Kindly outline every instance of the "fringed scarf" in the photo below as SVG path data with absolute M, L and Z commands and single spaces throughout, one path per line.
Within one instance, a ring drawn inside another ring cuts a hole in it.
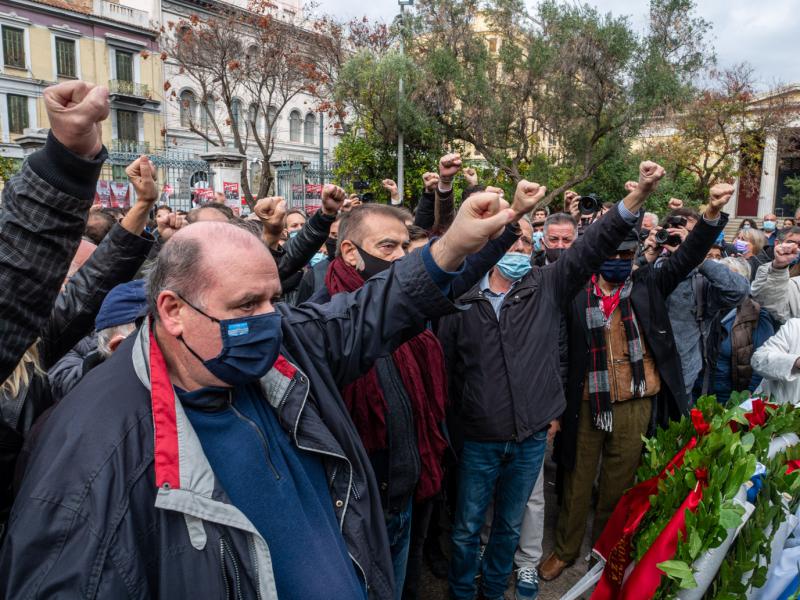
M 431 497 L 440 490 L 443 475 L 441 460 L 448 443 L 440 431 L 440 423 L 444 420 L 447 395 L 446 374 L 442 347 L 437 337 L 428 329 L 394 350 L 392 356 L 410 401 L 414 419 L 421 466 L 420 477 L 415 494 L 417 502 Z M 371 453 L 388 448 L 386 417 L 388 406 L 379 382 L 375 367 L 342 390 L 343 398 L 367 452 Z M 364 280 L 356 270 L 339 257 L 332 261 L 325 278 L 325 284 L 330 294 L 355 291 L 364 284 Z
M 597 284 L 597 279 L 595 275 L 590 285 L 586 288 L 587 298 L 586 319 L 590 337 L 590 362 L 588 376 L 588 393 L 592 419 L 595 428 L 608 432 L 613 430 L 612 408 L 607 356 L 606 330 L 612 322 L 611 316 L 615 308 L 619 308 L 628 346 L 632 377 L 631 385 L 634 397 L 643 397 L 646 390 L 642 342 L 630 299 L 632 282 L 630 278 L 612 296 L 604 296 Z

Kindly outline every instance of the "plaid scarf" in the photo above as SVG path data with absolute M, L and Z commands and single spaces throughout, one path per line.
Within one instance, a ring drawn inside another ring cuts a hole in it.
M 613 310 L 606 315 L 602 305 L 602 293 L 597 286 L 595 276 L 592 282 L 586 289 L 587 297 L 586 320 L 590 335 L 590 368 L 588 374 L 588 390 L 592 419 L 595 428 L 608 432 L 613 431 L 613 423 L 607 355 L 606 330 L 611 324 Z M 643 350 L 638 327 L 632 308 L 630 297 L 633 281 L 629 278 L 618 292 L 618 305 L 627 340 L 632 376 L 631 386 L 634 397 L 643 397 L 646 389 L 643 360 Z

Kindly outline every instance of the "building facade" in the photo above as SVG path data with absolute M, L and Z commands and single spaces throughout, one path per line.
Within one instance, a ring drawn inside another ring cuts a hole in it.
M 49 127 L 42 97 L 43 88 L 58 82 L 79 79 L 110 87 L 111 115 L 103 124 L 103 138 L 110 151 L 124 153 L 146 152 L 161 145 L 163 70 L 158 56 L 156 35 L 151 25 L 148 13 L 107 0 L 0 0 L 0 132 L 0 155 L 20 159 L 24 150 L 15 142 L 28 131 Z

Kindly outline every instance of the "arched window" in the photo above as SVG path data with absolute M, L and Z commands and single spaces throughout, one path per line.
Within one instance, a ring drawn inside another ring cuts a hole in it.
M 267 122 L 271 127 L 271 137 L 273 138 L 277 135 L 278 127 L 277 129 L 278 119 L 278 114 L 276 108 L 270 105 L 267 110 Z M 266 132 L 266 126 L 265 129 Z
M 242 102 L 238 99 L 234 99 L 231 104 L 232 122 L 231 127 L 241 131 L 242 117 Z
M 301 142 L 301 128 L 302 120 L 301 116 L 299 112 L 295 110 L 290 113 L 289 121 L 290 127 L 290 142 Z
M 316 121 L 315 115 L 313 113 L 309 113 L 306 117 L 304 123 L 304 144 L 314 144 L 315 137 Z
M 205 131 L 209 128 L 215 117 L 216 106 L 213 97 L 207 97 L 205 103 L 205 107 L 200 106 L 200 120 L 201 126 Z
M 191 123 L 195 121 L 196 110 L 197 104 L 195 94 L 190 90 L 184 90 L 180 95 L 180 123 L 182 127 L 188 128 Z

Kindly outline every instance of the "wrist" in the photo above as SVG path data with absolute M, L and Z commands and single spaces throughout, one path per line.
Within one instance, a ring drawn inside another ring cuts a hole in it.
M 772 269 L 775 270 L 782 271 L 788 268 L 789 264 L 782 265 L 778 265 L 774 259 L 771 265 Z
M 430 248 L 432 257 L 438 266 L 443 270 L 449 272 L 457 270 L 460 265 L 462 260 L 456 256 L 451 250 L 446 234 L 431 244 Z
M 452 191 L 453 189 L 452 184 L 447 184 L 440 181 L 440 182 L 437 187 L 437 190 L 440 195 L 449 195 Z
M 721 209 L 714 209 L 709 207 L 705 209 L 704 215 L 705 219 L 712 221 L 717 219 L 721 216 Z

